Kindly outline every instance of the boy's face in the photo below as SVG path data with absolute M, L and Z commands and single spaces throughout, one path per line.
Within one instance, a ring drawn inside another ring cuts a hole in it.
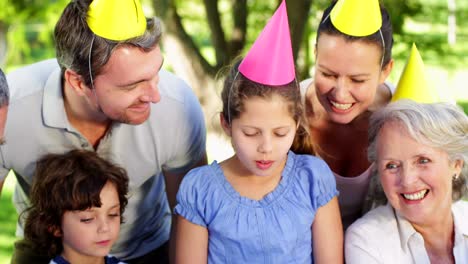
M 62 218 L 62 237 L 63 249 L 62 256 L 71 263 L 86 263 L 95 258 L 101 258 L 109 253 L 112 246 L 117 239 L 119 234 L 121 218 L 120 213 L 120 204 L 118 194 L 114 184 L 107 182 L 101 191 L 100 198 L 102 203 L 101 207 L 95 207 L 82 211 L 69 211 L 65 212 Z

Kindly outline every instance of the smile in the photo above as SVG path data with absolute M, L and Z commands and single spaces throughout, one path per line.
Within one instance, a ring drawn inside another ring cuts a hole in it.
M 345 103 L 347 104 L 340 103 L 330 100 L 331 105 L 336 108 L 340 110 L 347 110 L 352 107 L 353 104 L 351 103 Z
M 413 201 L 420 200 L 424 198 L 429 191 L 430 190 L 425 189 L 415 193 L 409 194 L 401 194 L 405 199 Z

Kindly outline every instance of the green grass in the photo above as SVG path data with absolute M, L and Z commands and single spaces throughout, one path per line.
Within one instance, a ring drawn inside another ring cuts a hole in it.
M 6 180 L 1 194 L 0 201 L 0 229 L 2 230 L 0 233 L 0 264 L 5 264 L 10 262 L 10 260 L 13 248 L 13 244 L 15 240 L 15 233 L 17 217 L 17 214 L 12 203 L 12 199 L 13 191 L 16 179 L 14 175 L 10 173 Z

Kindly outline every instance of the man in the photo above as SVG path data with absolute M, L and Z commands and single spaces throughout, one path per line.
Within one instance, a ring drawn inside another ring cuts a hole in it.
M 96 0 L 76 0 L 70 2 L 63 12 L 55 28 L 57 60 L 49 60 L 28 66 L 11 73 L 8 77 L 13 91 L 9 122 L 5 128 L 9 143 L 2 151 L 0 179 L 4 178 L 9 169 L 13 169 L 17 177 L 14 202 L 18 212 L 23 212 L 28 207 L 28 194 L 34 174 L 34 162 L 42 155 L 50 152 L 61 153 L 77 148 L 97 151 L 98 155 L 114 162 L 127 170 L 129 177 L 129 200 L 119 238 L 111 253 L 129 263 L 166 263 L 171 222 L 171 211 L 175 204 L 175 196 L 183 176 L 189 169 L 206 163 L 205 139 L 206 135 L 203 114 L 197 98 L 185 83 L 173 75 L 161 69 L 163 60 L 159 45 L 161 30 L 157 19 L 145 19 L 139 1 L 129 0 Z M 25 256 L 40 253 L 18 244 L 12 261 L 26 263 Z M 17 227 L 17 235 L 22 237 L 22 222 Z

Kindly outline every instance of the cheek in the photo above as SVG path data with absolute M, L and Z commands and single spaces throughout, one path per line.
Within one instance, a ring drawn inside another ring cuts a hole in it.
M 331 82 L 326 79 L 326 78 L 318 76 L 315 80 L 315 86 L 316 92 L 319 96 L 320 95 L 324 94 L 331 90 L 332 86 Z

